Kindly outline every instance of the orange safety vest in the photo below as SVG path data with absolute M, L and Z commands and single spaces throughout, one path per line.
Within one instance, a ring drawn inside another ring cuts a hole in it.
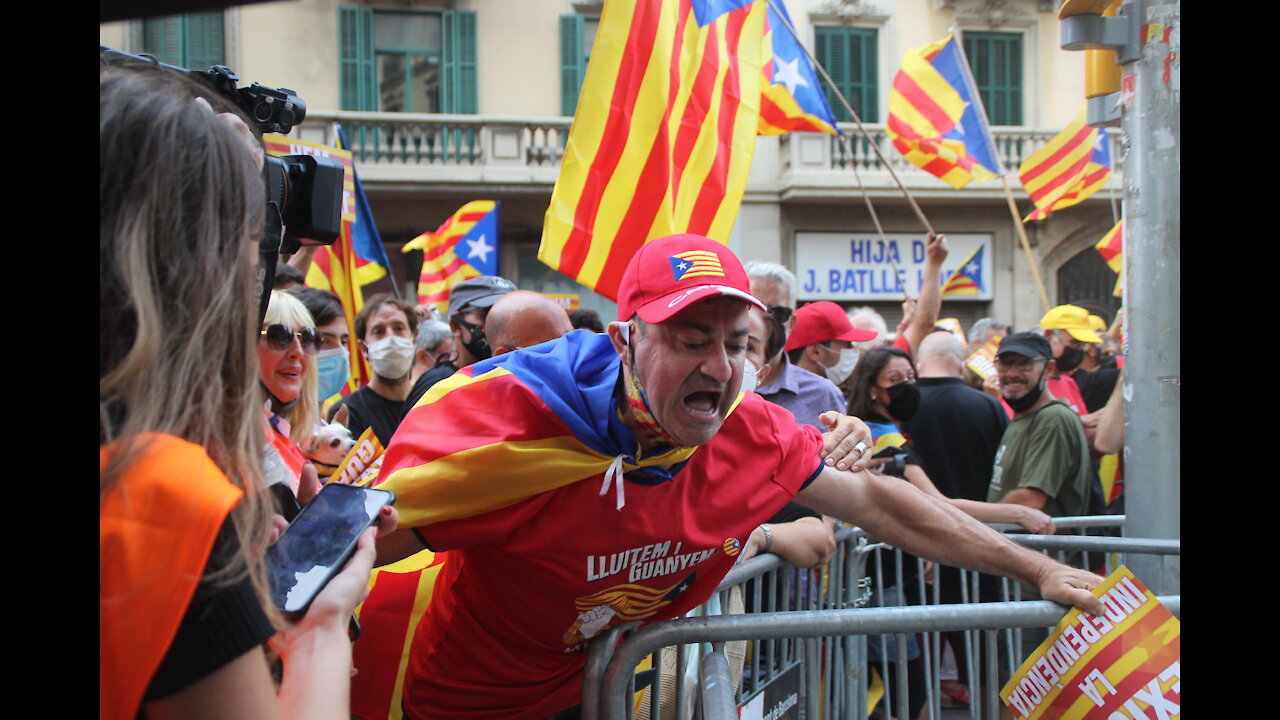
M 230 483 L 201 447 L 171 435 L 147 434 L 139 440 L 148 443 L 145 451 L 101 499 L 100 516 L 100 719 L 134 720 L 146 689 L 169 648 L 198 585 L 220 529 L 228 513 L 243 493 Z M 116 445 L 100 447 L 100 473 Z

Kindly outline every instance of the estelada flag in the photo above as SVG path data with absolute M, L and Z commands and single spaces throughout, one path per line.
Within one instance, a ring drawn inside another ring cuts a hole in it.
M 1121 220 L 1097 243 L 1095 247 L 1111 269 L 1120 275 L 1113 291 L 1114 296 L 1122 296 L 1123 288 L 1123 220 Z
M 1080 203 L 1106 184 L 1111 174 L 1111 161 L 1109 144 L 1105 130 L 1086 126 L 1086 112 L 1083 108 L 1074 120 L 1044 146 L 1027 157 L 1019 168 L 1019 178 L 1036 208 L 1023 221 L 1042 220 L 1054 211 Z
M 483 275 L 498 275 L 498 230 L 499 202 L 490 200 L 477 200 L 466 203 L 433 232 L 426 232 L 411 240 L 402 247 L 402 253 L 416 249 L 423 250 L 424 256 L 417 289 L 419 305 L 434 305 L 442 314 L 448 311 L 449 290 L 458 282 Z
M 763 135 L 776 135 L 791 131 L 805 131 L 840 134 L 835 117 L 816 72 L 805 51 L 790 30 L 793 26 L 785 5 L 769 3 L 765 26 L 765 48 L 767 52 L 763 70 L 765 80 L 763 84 L 758 134 Z
M 538 256 L 543 263 L 614 301 L 621 276 L 633 254 L 648 241 L 676 233 L 693 233 L 727 243 L 744 192 L 758 128 L 763 80 L 765 3 L 736 0 L 606 0 L 561 166 L 546 216 Z
M 944 282 L 941 292 L 942 298 L 964 295 L 975 295 L 982 292 L 982 266 L 985 246 L 979 245 L 956 269 Z
M 911 163 L 958 189 L 973 181 L 986 181 L 1004 174 L 981 100 L 961 48 L 952 35 L 923 47 L 908 50 L 892 83 L 886 131 L 897 150 Z

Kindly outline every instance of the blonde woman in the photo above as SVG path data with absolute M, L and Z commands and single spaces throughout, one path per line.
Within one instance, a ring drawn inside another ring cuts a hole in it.
M 267 602 L 263 549 L 273 536 L 273 521 L 262 493 L 263 400 L 258 382 L 256 315 L 259 293 L 253 282 L 257 244 L 264 222 L 260 156 L 246 151 L 247 126 L 195 99 L 203 90 L 155 68 L 133 70 L 105 67 L 100 72 L 100 717 L 115 720 L 182 718 L 347 718 L 351 653 L 346 628 L 351 610 L 363 597 L 374 554 L 373 532 L 365 534 L 353 559 L 296 624 L 283 621 Z M 273 686 L 262 644 L 267 640 L 283 659 L 285 672 L 280 688 Z M 387 513 L 379 530 L 394 528 L 395 515 Z
M 317 386 L 316 354 L 320 346 L 320 337 L 310 313 L 300 300 L 284 292 L 272 292 L 257 343 L 259 380 L 266 402 L 264 409 L 264 430 L 267 440 L 264 463 L 265 483 L 269 485 L 278 482 L 286 484 L 304 504 L 319 490 L 316 468 L 306 460 L 300 449 L 320 419 Z

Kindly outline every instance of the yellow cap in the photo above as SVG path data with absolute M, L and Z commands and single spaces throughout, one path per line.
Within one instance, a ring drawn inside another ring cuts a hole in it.
M 1060 305 L 1049 310 L 1042 318 L 1040 322 L 1040 329 L 1061 329 L 1066 331 L 1077 340 L 1088 343 L 1102 343 L 1101 339 L 1090 324 L 1088 311 L 1082 307 L 1071 305 Z
M 1087 318 L 1090 326 L 1095 332 L 1106 331 L 1107 327 L 1105 320 L 1098 316 L 1091 313 Z

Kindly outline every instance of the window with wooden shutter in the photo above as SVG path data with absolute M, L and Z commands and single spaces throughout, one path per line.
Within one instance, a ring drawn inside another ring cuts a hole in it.
M 963 37 L 964 49 L 977 87 L 991 125 L 1023 125 L 1022 57 L 1023 39 L 1021 34 L 1010 33 L 964 32 Z
M 478 110 L 476 11 L 417 11 L 381 10 L 351 6 L 339 7 L 340 92 L 342 109 L 399 112 L 475 114 Z
M 570 117 L 574 115 L 581 90 L 599 22 L 598 16 L 575 15 L 560 16 L 561 103 L 561 115 Z
M 878 122 L 880 118 L 878 103 L 878 38 L 876 29 L 833 27 L 816 27 L 815 32 L 815 56 L 860 118 L 866 122 Z M 824 86 L 828 101 L 838 121 L 845 122 L 854 120 L 829 86 Z
M 218 11 L 164 17 L 144 20 L 143 27 L 144 52 L 153 55 L 163 63 L 200 71 L 207 70 L 211 65 L 225 65 L 225 49 L 223 12 Z

